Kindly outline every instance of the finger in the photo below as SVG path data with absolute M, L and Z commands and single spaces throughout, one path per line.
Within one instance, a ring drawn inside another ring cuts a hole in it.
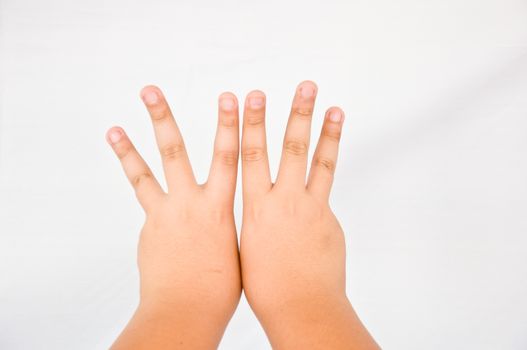
M 308 191 L 312 193 L 323 200 L 328 201 L 334 176 L 338 153 L 339 144 L 344 117 L 343 111 L 337 107 L 332 107 L 327 111 L 316 150 L 315 150 L 311 166 L 307 187 Z
M 141 96 L 151 117 L 157 142 L 161 156 L 168 188 L 168 192 L 175 191 L 180 191 L 197 185 L 195 179 L 189 159 L 187 154 L 182 136 L 176 123 L 169 106 L 160 89 L 154 86 L 150 85 L 145 87 L 141 91 Z
M 282 155 L 276 183 L 282 185 L 289 187 L 305 188 L 305 182 L 310 134 L 312 116 L 317 90 L 316 84 L 310 81 L 304 81 L 298 85 L 292 105 L 284 139 Z
M 140 203 L 146 212 L 152 206 L 164 193 L 161 187 L 153 175 L 147 164 L 139 154 L 121 127 L 112 127 L 107 131 L 106 136 L 107 141 L 111 146 L 119 159 L 126 175 L 132 186 Z
M 236 97 L 234 94 L 227 92 L 220 95 L 219 100 L 218 122 L 214 146 L 214 153 L 206 187 L 222 198 L 230 202 L 233 202 L 238 167 L 239 137 L 238 105 Z
M 243 192 L 244 196 L 249 196 L 264 193 L 270 190 L 272 186 L 268 158 L 266 141 L 265 120 L 265 105 L 266 99 L 264 93 L 255 89 L 246 96 L 244 109 L 241 152 L 242 156 L 242 170 Z

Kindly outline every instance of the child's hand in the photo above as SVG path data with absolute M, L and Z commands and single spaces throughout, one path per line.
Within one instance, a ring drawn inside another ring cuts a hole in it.
M 300 84 L 297 88 L 287 126 L 278 176 L 274 185 L 271 181 L 266 147 L 265 124 L 265 95 L 259 91 L 253 91 L 248 96 L 245 104 L 242 143 L 243 197 L 243 219 L 240 248 L 243 285 L 247 299 L 268 335 L 274 349 L 327 349 L 376 348 L 376 344 L 357 318 L 345 294 L 345 245 L 343 232 L 328 203 L 337 157 L 338 146 L 344 117 L 343 111 L 335 106 L 327 110 L 320 138 L 313 159 L 309 177 L 306 184 L 306 172 L 312 113 L 317 89 L 314 83 L 307 81 Z
M 167 103 L 160 90 L 153 86 L 147 86 L 141 92 L 141 96 L 150 114 L 163 164 L 168 189 L 168 193 L 164 192 L 145 162 L 138 153 L 122 129 L 118 127 L 111 128 L 107 134 L 107 139 L 120 160 L 127 176 L 135 190 L 138 199 L 146 213 L 146 221 L 141 233 L 138 252 L 138 262 L 140 273 L 140 304 L 134 316 L 114 345 L 113 349 L 160 348 L 172 348 L 210 349 L 217 347 L 226 326 L 238 303 L 241 291 L 240 273 L 237 242 L 233 213 L 233 203 L 237 171 L 238 153 L 238 104 L 235 96 L 230 93 L 221 94 L 219 101 L 219 118 L 212 163 L 208 181 L 201 186 L 196 183 L 181 135 Z

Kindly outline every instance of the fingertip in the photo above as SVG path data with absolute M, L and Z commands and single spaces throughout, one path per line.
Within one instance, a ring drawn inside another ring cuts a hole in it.
M 140 91 L 140 96 L 143 101 L 146 105 L 154 105 L 161 99 L 162 95 L 161 89 L 159 87 L 150 84 L 143 87 Z
M 263 96 L 265 96 L 265 94 L 262 90 L 256 89 L 252 90 L 246 95 L 249 97 L 256 95 Z
M 318 87 L 315 81 L 307 79 L 302 81 L 298 84 L 299 87 L 305 85 L 309 85 L 315 88 L 319 88 Z
M 345 116 L 343 111 L 340 107 L 334 106 L 332 106 L 327 110 L 326 115 L 326 119 L 330 122 L 338 124 L 342 124 L 344 120 Z
M 218 102 L 221 109 L 225 111 L 232 111 L 236 109 L 238 105 L 238 102 L 235 94 L 227 91 L 220 94 L 218 98 Z
M 162 90 L 156 85 L 152 84 L 148 84 L 144 86 L 143 86 L 140 91 L 140 94 L 141 96 L 147 91 L 153 90 L 160 91 Z
M 253 109 L 257 109 L 262 108 L 265 104 L 266 100 L 266 96 L 264 92 L 260 90 L 251 90 L 247 95 L 246 102 L 246 106 L 247 106 Z
M 316 83 L 310 80 L 305 80 L 298 84 L 297 89 L 297 90 L 302 97 L 306 99 L 310 98 L 316 95 L 318 91 L 318 87 Z
M 106 137 L 107 142 L 111 145 L 113 145 L 121 141 L 124 135 L 124 131 L 121 127 L 117 126 L 114 126 L 107 130 L 105 137 L 106 135 Z
M 235 100 L 237 100 L 237 98 L 235 94 L 233 92 L 229 91 L 223 91 L 219 96 L 219 100 L 221 100 L 223 98 L 231 98 Z

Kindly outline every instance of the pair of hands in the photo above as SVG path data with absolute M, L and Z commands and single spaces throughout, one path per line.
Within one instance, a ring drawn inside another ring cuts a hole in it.
M 142 89 L 141 96 L 151 117 L 168 187 L 166 193 L 121 127 L 114 127 L 108 130 L 106 137 L 118 157 L 142 207 L 146 213 L 146 220 L 140 236 L 138 259 L 140 275 L 140 303 L 133 317 L 114 344 L 112 349 L 212 349 L 218 346 L 225 329 L 237 306 L 243 286 L 248 302 L 264 329 L 274 349 L 333 349 L 378 348 L 357 316 L 345 294 L 345 246 L 343 232 L 328 203 L 335 167 L 344 114 L 340 108 L 332 107 L 327 110 L 306 185 L 306 175 L 312 114 L 318 87 L 312 81 L 304 81 L 297 87 L 287 125 L 278 175 L 274 184 L 271 179 L 266 145 L 265 122 L 266 97 L 262 91 L 254 90 L 248 94 L 244 103 L 241 148 L 243 196 L 243 216 L 239 252 L 233 209 L 239 154 L 239 106 L 235 95 L 226 91 L 219 96 L 218 122 L 212 162 L 207 182 L 201 185 L 196 182 L 181 134 L 165 98 L 159 88 L 150 85 Z

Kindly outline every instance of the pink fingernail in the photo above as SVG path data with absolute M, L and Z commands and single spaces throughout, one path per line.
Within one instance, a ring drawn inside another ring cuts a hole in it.
M 264 104 L 264 98 L 260 96 L 254 96 L 249 99 L 249 104 L 251 108 L 255 108 L 256 109 L 262 107 Z
M 110 143 L 114 144 L 120 141 L 122 137 L 123 134 L 121 130 L 117 129 L 112 129 L 108 134 L 108 139 L 110 142 Z
M 335 123 L 339 123 L 342 119 L 342 115 L 340 111 L 336 110 L 335 110 L 331 112 L 329 116 L 330 121 L 334 122 Z
M 151 105 L 152 105 L 158 102 L 159 98 L 158 94 L 154 91 L 147 91 L 143 96 L 143 100 L 146 104 Z
M 300 91 L 302 97 L 305 99 L 311 98 L 314 94 L 314 89 L 310 86 L 303 86 Z
M 231 98 L 224 98 L 220 100 L 220 105 L 223 110 L 230 111 L 234 109 L 235 103 L 233 99 Z

